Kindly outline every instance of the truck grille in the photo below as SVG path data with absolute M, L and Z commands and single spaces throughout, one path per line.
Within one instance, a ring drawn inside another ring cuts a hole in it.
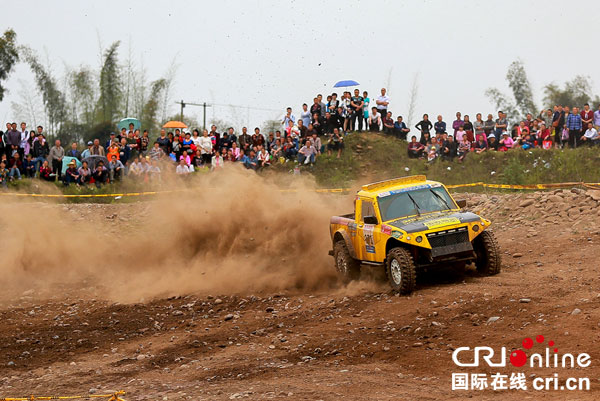
M 469 251 L 473 249 L 469 239 L 467 227 L 462 227 L 454 229 L 446 230 L 427 234 L 427 238 L 432 248 L 432 257 L 442 256 L 455 253 L 459 253 Z

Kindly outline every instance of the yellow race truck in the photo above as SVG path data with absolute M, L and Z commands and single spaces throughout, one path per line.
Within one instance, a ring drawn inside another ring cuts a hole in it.
M 467 263 L 474 262 L 478 271 L 484 275 L 499 274 L 501 267 L 501 258 L 498 244 L 489 227 L 491 222 L 473 213 L 460 210 L 467 205 L 465 201 L 455 201 L 444 185 L 438 182 L 427 180 L 425 176 L 417 175 L 384 181 L 362 186 L 354 201 L 355 213 L 331 218 L 330 227 L 333 249 L 330 253 L 334 258 L 337 271 L 345 281 L 359 278 L 361 264 L 384 266 L 391 287 L 402 294 L 412 293 L 416 284 L 416 275 L 419 270 L 442 265 L 464 269 Z

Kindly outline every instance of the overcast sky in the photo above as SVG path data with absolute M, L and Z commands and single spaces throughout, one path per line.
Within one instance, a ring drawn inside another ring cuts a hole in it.
M 227 1 L 137 1 L 22 0 L 3 3 L 3 31 L 9 27 L 15 29 L 19 44 L 27 44 L 42 54 L 46 52 L 57 75 L 63 74 L 64 66 L 89 65 L 99 67 L 100 42 L 104 49 L 117 40 L 122 40 L 121 61 L 125 61 L 129 45 L 137 63 L 144 62 L 149 80 L 161 77 L 174 59 L 178 67 L 173 92 L 173 101 L 180 100 L 260 107 L 282 111 L 253 111 L 219 106 L 209 110 L 208 117 L 219 117 L 254 126 L 266 119 L 280 116 L 288 104 L 298 113 L 303 102 L 310 103 L 316 93 L 330 94 L 336 81 L 349 78 L 361 83 L 360 89 L 376 95 L 382 87 L 388 87 L 394 116 L 407 113 L 410 87 L 417 72 L 419 86 L 416 113 L 443 114 L 446 121 L 452 121 L 457 110 L 470 114 L 494 112 L 494 107 L 484 95 L 485 89 L 493 85 L 508 91 L 504 78 L 509 64 L 517 58 L 523 60 L 534 88 L 536 102 L 541 105 L 543 85 L 553 81 L 561 83 L 579 74 L 590 75 L 597 89 L 595 66 L 599 59 L 594 50 L 595 34 L 600 14 L 600 2 L 503 0 L 371 1 L 255 1 L 249 0 Z M 5 120 L 15 119 L 10 103 L 17 98 L 21 80 L 33 84 L 33 78 L 26 65 L 20 63 L 6 84 L 10 91 L 0 104 L 0 116 Z M 201 119 L 201 109 L 190 107 L 185 111 Z M 230 119 L 231 110 L 238 110 L 238 119 Z M 174 103 L 172 113 L 179 110 Z

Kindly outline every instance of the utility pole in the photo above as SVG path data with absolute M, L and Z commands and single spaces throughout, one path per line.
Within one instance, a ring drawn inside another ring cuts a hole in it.
M 184 100 L 179 101 L 181 102 L 175 102 L 175 103 L 180 105 L 181 106 L 180 119 L 183 123 L 183 110 L 186 105 L 199 106 L 203 107 L 203 130 L 205 129 L 206 125 L 206 109 L 207 107 L 211 107 L 213 106 L 204 102 L 202 104 L 196 103 L 188 103 L 184 102 Z

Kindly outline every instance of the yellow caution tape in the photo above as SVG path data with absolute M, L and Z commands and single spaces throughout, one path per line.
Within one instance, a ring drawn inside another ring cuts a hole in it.
M 462 184 L 446 185 L 449 189 L 480 186 L 483 187 L 501 189 L 546 189 L 561 188 L 577 186 L 581 186 L 592 189 L 600 189 L 600 183 L 569 182 L 563 183 L 536 184 L 524 185 L 490 184 L 479 182 Z M 185 190 L 165 190 L 161 191 L 154 191 L 104 194 L 39 194 L 11 192 L 0 192 L 0 196 L 31 197 L 60 198 L 91 198 L 102 197 L 106 198 L 115 197 L 144 196 L 187 191 Z M 315 189 L 311 191 L 319 193 L 341 193 L 350 192 L 352 188 L 325 188 L 323 189 Z M 293 189 L 280 189 L 280 192 L 287 193 L 292 193 L 301 192 L 307 190 Z
M 0 398 L 0 401 L 22 401 L 45 400 L 63 400 L 82 399 L 103 398 L 107 398 L 107 401 L 126 401 L 118 396 L 124 395 L 125 391 L 120 390 L 112 394 L 96 395 L 74 396 L 35 396 L 11 398 Z

